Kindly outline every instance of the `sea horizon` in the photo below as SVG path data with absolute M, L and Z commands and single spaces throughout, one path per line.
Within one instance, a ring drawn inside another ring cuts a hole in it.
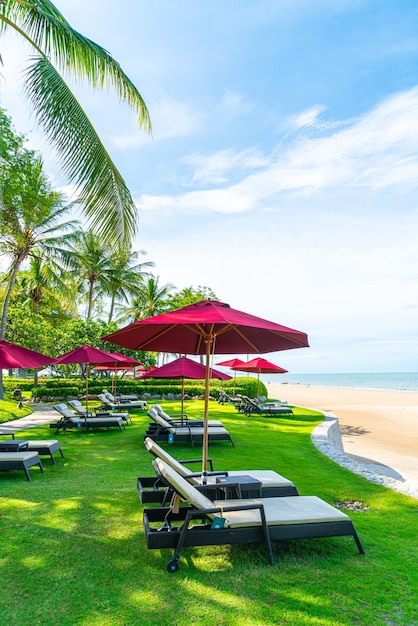
M 273 376 L 274 375 L 260 375 L 260 379 L 266 384 L 286 384 L 293 385 L 298 384 L 310 386 L 325 387 L 335 387 L 361 389 L 386 390 L 412 392 L 418 392 L 418 372 L 392 373 L 298 373 Z

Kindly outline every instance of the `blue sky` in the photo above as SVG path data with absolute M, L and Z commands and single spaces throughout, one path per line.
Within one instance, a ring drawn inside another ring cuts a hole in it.
M 308 333 L 311 348 L 272 354 L 266 357 L 294 373 L 322 372 L 417 371 L 418 333 L 418 10 L 416 1 L 306 0 L 155 0 L 151 3 L 128 0 L 56 0 L 56 5 L 73 26 L 111 51 L 139 89 L 150 110 L 153 126 L 152 139 L 136 128 L 133 114 L 110 95 L 75 86 L 76 93 L 126 180 L 141 213 L 135 249 L 144 249 L 162 283 L 171 283 L 178 288 L 206 285 L 233 307 Z M 66 185 L 18 89 L 28 50 L 11 37 L 0 43 L 3 62 L 0 100 L 18 128 L 44 156 L 48 171 L 58 186 Z

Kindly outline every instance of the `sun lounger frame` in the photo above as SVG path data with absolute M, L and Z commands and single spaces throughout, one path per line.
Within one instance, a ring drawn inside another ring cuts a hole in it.
M 24 470 L 28 482 L 32 480 L 28 470 L 31 467 L 35 465 L 39 466 L 41 473 L 44 473 L 44 469 L 39 454 L 32 451 L 28 452 L 0 453 L 0 470 Z
M 272 566 L 274 562 L 270 541 L 275 541 L 342 536 L 352 536 L 361 555 L 365 552 L 351 519 L 345 514 L 338 519 L 324 519 L 319 516 L 316 520 L 312 518 L 312 512 L 307 514 L 311 519 L 288 521 L 284 518 L 277 523 L 267 524 L 264 505 L 271 504 L 274 508 L 276 499 L 279 503 L 282 498 L 271 498 L 252 500 L 227 500 L 219 504 L 199 495 L 199 490 L 192 486 L 159 458 L 152 462 L 159 478 L 176 493 L 173 498 L 171 506 L 144 510 L 143 519 L 146 542 L 148 549 L 174 548 L 174 553 L 167 565 L 167 571 L 171 573 L 177 571 L 180 554 L 183 547 L 265 542 L 269 562 Z M 228 517 L 229 512 L 248 511 L 259 509 L 260 523 L 253 526 L 250 515 L 247 525 L 237 525 L 214 526 L 214 517 Z M 286 500 L 303 505 L 303 501 L 311 498 L 293 497 L 282 500 L 284 504 Z M 191 525 L 194 519 L 200 520 L 203 524 Z M 320 500 L 318 501 L 330 509 L 334 508 Z M 179 506 L 180 502 L 186 499 L 186 506 Z M 157 528 L 152 527 L 156 523 L 163 524 Z M 288 508 L 293 509 L 289 502 Z

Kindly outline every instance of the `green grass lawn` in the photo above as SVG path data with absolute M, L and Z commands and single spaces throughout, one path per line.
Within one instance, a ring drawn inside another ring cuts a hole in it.
M 180 624 L 203 624 L 236 626 L 301 625 L 417 625 L 418 555 L 418 501 L 372 483 L 340 467 L 321 454 L 310 442 L 310 433 L 321 418 L 313 412 L 299 410 L 296 418 L 243 417 L 230 405 L 210 404 L 210 419 L 221 419 L 235 440 L 235 449 L 227 442 L 212 442 L 209 452 L 217 469 L 272 469 L 294 481 L 302 495 L 317 495 L 333 505 L 338 501 L 357 500 L 371 508 L 365 512 L 349 512 L 367 553 L 360 556 L 352 537 L 328 538 L 274 544 L 275 566 L 268 565 L 264 545 L 222 546 L 183 549 L 178 572 L 172 575 L 165 570 L 172 551 L 147 551 L 142 526 L 142 509 L 136 490 L 137 476 L 152 475 L 151 457 L 144 448 L 143 437 L 149 418 L 142 412 L 133 412 L 134 424 L 122 433 L 116 429 L 91 434 L 74 430 L 58 435 L 66 458 L 57 457 L 57 466 L 45 459 L 45 474 L 31 468 L 32 483 L 27 482 L 23 472 L 0 472 L 1 577 L 0 622 L 17 626 L 25 624 L 103 626 Z M 199 449 L 177 444 L 164 444 L 177 459 L 199 457 Z M 55 438 L 55 432 L 46 426 L 17 434 L 19 438 Z M 189 417 L 201 417 L 203 402 L 189 402 L 186 407 Z M 179 412 L 179 403 L 166 403 L 167 412 Z

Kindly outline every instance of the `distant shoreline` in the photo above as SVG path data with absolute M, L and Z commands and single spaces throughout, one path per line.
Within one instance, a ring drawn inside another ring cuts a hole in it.
M 294 384 L 279 384 L 269 383 L 267 386 L 269 397 L 285 400 L 290 404 L 331 412 L 338 418 L 346 453 L 376 461 L 393 469 L 399 474 L 401 480 L 412 482 L 418 486 L 418 392 L 385 389 L 381 390 Z

